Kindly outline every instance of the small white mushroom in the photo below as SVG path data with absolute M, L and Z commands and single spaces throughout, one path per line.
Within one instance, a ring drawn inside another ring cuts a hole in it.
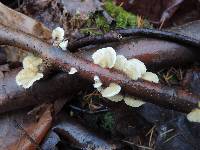
M 60 44 L 59 42 L 59 47 L 63 50 L 65 50 L 63 51 L 67 50 L 68 42 L 68 40 L 64 41 L 63 40 Z
M 129 62 L 134 63 L 137 67 L 138 65 L 138 67 L 140 70 L 141 75 L 143 75 L 146 71 L 147 70 L 145 64 L 139 60 L 137 59 L 133 59 L 135 58 L 128 60 Z
M 68 73 L 68 74 L 72 75 L 70 74 L 75 74 L 77 71 L 77 69 L 73 67 L 72 67 Z
M 196 108 L 197 109 L 191 110 L 193 111 L 188 114 L 187 115 L 187 119 L 191 122 L 196 122 L 200 123 L 200 109 Z
M 126 104 L 132 107 L 139 107 L 144 104 L 145 104 L 145 102 L 139 99 L 137 99 L 133 97 L 129 96 L 125 96 L 124 100 Z
M 52 39 L 57 41 L 61 41 L 60 42 L 64 39 L 64 29 L 60 27 L 55 28 L 52 32 Z
M 17 74 L 16 79 L 16 83 L 20 86 L 25 87 L 23 88 L 28 88 L 36 81 L 42 78 L 43 78 L 43 74 L 41 73 L 39 73 L 39 65 L 43 64 L 42 63 L 42 59 L 34 56 L 32 55 L 28 55 L 30 56 L 26 56 L 23 61 L 23 65 L 24 69 L 23 69 Z
M 110 97 L 108 97 L 106 98 L 114 102 L 118 102 L 123 100 L 124 96 L 120 94 L 117 94 L 117 95 Z
M 94 78 L 95 83 L 93 84 L 94 88 L 100 88 L 102 85 L 102 83 L 99 77 L 95 75 Z
M 114 83 L 110 83 L 109 87 L 106 88 L 101 91 L 102 96 L 107 98 L 110 97 L 114 96 L 118 94 L 119 94 L 119 93 L 121 90 L 121 88 L 118 84 Z
M 142 75 L 142 79 L 156 83 L 159 83 L 159 79 L 157 75 L 155 73 L 149 72 L 147 72 Z
M 141 72 L 139 66 L 135 63 L 133 63 L 129 61 L 128 60 L 125 64 L 124 69 L 123 67 L 123 72 L 130 78 L 134 80 L 136 80 L 141 77 Z
M 30 56 L 26 56 L 23 60 L 23 66 L 25 69 L 28 68 L 36 68 L 40 65 L 42 64 L 42 59 L 38 57 L 32 56 L 34 55 L 28 55 Z
M 31 87 L 34 82 L 42 78 L 43 78 L 43 74 L 42 73 L 38 73 L 37 70 L 32 69 L 28 68 L 27 69 L 23 69 L 17 74 L 16 78 L 16 82 L 18 85 L 24 87 L 22 88 L 27 88 Z
M 123 71 L 125 65 L 127 61 L 127 59 L 122 55 L 117 55 L 116 57 L 116 61 L 114 67 L 114 68 L 118 70 Z
M 115 50 L 111 47 L 106 47 L 108 48 L 103 48 L 98 50 L 94 53 L 93 53 L 92 57 L 94 64 L 98 64 L 99 65 L 103 68 L 112 68 L 114 65 L 116 61 L 116 54 Z

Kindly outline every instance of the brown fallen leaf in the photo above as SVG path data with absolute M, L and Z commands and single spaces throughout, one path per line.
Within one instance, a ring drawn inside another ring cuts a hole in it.
M 28 33 L 34 36 L 47 41 L 51 39 L 51 33 L 49 29 L 39 22 L 33 19 L 32 18 L 27 16 L 8 7 L 4 5 L 0 2 L 0 23 L 4 25 L 15 29 L 20 30 L 26 33 Z
M 17 112 L 3 113 L 5 114 L 0 115 L 0 131 L 1 129 L 0 136 L 0 149 L 6 149 L 11 150 L 22 149 L 27 150 L 39 148 L 39 144 L 45 136 L 50 128 L 51 127 L 52 119 L 51 110 L 52 112 L 52 105 L 50 104 L 46 104 L 40 112 L 36 115 L 27 115 L 27 114 L 30 110 L 30 108 L 18 110 Z
M 20 142 L 16 143 L 16 145 L 13 145 L 13 149 L 31 150 L 35 150 L 38 146 L 37 146 L 26 136 L 30 136 L 39 146 L 39 144 L 43 139 L 48 132 L 49 128 L 50 129 L 52 122 L 52 118 L 51 113 L 52 105 L 46 105 L 44 113 L 40 116 L 39 120 L 35 123 L 30 124 L 29 126 L 25 126 L 24 129 L 24 131 L 29 135 L 25 135 L 25 134 L 20 137 L 18 141 Z M 21 130 L 20 128 L 17 130 Z

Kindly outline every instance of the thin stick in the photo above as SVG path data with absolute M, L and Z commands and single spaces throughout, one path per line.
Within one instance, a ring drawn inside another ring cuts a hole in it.
M 136 36 L 150 38 L 163 39 L 169 41 L 176 42 L 180 44 L 185 44 L 183 45 L 191 46 L 196 48 L 200 48 L 200 41 L 184 35 L 179 34 L 179 33 L 164 31 L 163 30 L 149 29 L 134 28 L 132 29 L 124 29 L 113 31 L 110 32 L 103 35 L 95 36 L 91 36 L 84 38 L 81 39 L 77 41 L 75 41 L 69 44 L 69 50 L 73 51 L 78 49 L 79 48 L 93 44 L 99 44 L 112 42 L 116 42 L 122 40 L 122 38 L 119 38 L 119 35 L 123 37 L 134 37 Z

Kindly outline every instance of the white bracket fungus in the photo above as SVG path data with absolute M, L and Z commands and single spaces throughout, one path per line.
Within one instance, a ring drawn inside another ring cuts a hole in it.
M 138 64 L 128 61 L 127 62 L 124 67 L 123 70 L 123 71 L 127 76 L 133 80 L 136 80 L 141 77 L 141 74 L 139 66 L 136 65 Z
M 159 81 L 158 76 L 155 74 L 151 72 L 147 72 L 146 73 L 147 69 L 144 63 L 137 59 L 132 59 L 128 60 L 122 55 L 117 55 L 116 57 L 116 53 L 115 50 L 111 47 L 106 47 L 108 48 L 103 48 L 98 50 L 94 53 L 93 53 L 92 57 L 94 64 L 98 64 L 99 65 L 103 68 L 111 68 L 113 67 L 118 70 L 123 72 L 124 73 L 133 80 L 137 80 L 138 78 L 142 78 L 145 80 L 152 81 L 150 82 L 158 83 Z M 139 99 L 137 99 L 133 97 L 127 96 L 124 98 L 124 96 L 118 93 L 121 91 L 121 87 L 118 84 L 112 83 L 108 87 L 104 89 L 102 88 L 102 84 L 98 76 L 95 76 L 94 79 L 95 83 L 93 85 L 100 93 L 101 91 L 102 96 L 112 101 L 118 102 L 124 99 L 124 100 L 126 104 L 132 107 L 138 107 L 144 104 L 145 104 L 145 102 Z
M 118 70 L 123 71 L 125 64 L 126 66 L 127 60 L 123 55 L 117 55 L 116 57 L 116 61 L 114 65 L 114 68 Z
M 108 48 L 103 48 L 98 50 L 94 53 L 93 53 L 92 57 L 94 64 L 98 64 L 99 65 L 103 68 L 112 68 L 114 66 L 116 59 L 116 54 L 115 50 L 111 47 L 106 47 Z
M 60 41 L 61 42 L 64 38 L 64 29 L 60 27 L 55 28 L 52 32 L 52 36 L 53 40 Z
M 114 83 L 110 83 L 109 87 L 106 88 L 101 91 L 102 96 L 107 98 L 110 97 L 114 96 L 118 94 L 119 94 L 119 93 L 121 90 L 121 88 L 118 84 Z
M 196 122 L 200 123 L 200 109 L 197 108 L 195 109 L 191 112 L 188 114 L 187 115 L 187 119 L 191 122 Z
M 23 69 L 17 74 L 16 79 L 16 83 L 20 86 L 21 86 L 26 89 L 27 88 L 31 87 L 34 82 L 42 78 L 43 78 L 43 74 L 42 73 L 38 73 L 38 72 L 28 68 L 29 69 Z
M 142 79 L 156 83 L 159 83 L 159 79 L 157 75 L 155 73 L 149 72 L 147 72 L 142 75 Z
M 68 44 L 68 40 L 64 41 L 63 40 L 60 44 L 59 42 L 59 46 L 62 50 L 66 51 L 67 49 Z
M 77 69 L 73 67 L 72 67 L 68 73 L 68 74 L 72 75 L 70 74 L 75 74 L 77 71 Z
M 16 82 L 18 85 L 24 87 L 22 88 L 27 88 L 31 87 L 34 82 L 42 78 L 43 78 L 43 74 L 41 73 L 39 73 L 39 68 L 38 68 L 42 63 L 42 59 L 31 55 L 26 57 L 25 57 L 23 61 L 23 66 L 24 70 L 23 68 L 17 75 L 16 78 Z
M 140 71 L 141 75 L 143 75 L 146 71 L 147 70 L 145 64 L 139 60 L 137 59 L 133 59 L 135 58 L 128 60 L 130 62 L 136 65 L 136 67 L 137 65 Z
M 114 102 L 118 102 L 123 100 L 124 96 L 120 94 L 117 94 L 117 95 L 110 97 L 108 97 L 106 98 Z
M 99 77 L 98 76 L 94 76 L 94 79 L 95 83 L 93 84 L 94 88 L 98 88 L 97 89 L 101 87 L 102 85 L 102 83 Z
M 124 100 L 126 104 L 132 107 L 139 107 L 144 104 L 145 104 L 145 102 L 139 99 L 133 98 L 135 97 L 125 96 Z

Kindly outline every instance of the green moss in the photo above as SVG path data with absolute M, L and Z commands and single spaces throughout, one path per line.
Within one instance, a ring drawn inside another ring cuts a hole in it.
M 134 15 L 129 15 L 128 18 L 127 22 L 128 26 L 134 27 L 137 26 L 137 17 Z
M 104 32 L 108 32 L 110 30 L 110 26 L 109 25 L 106 21 L 104 17 L 99 15 L 98 13 L 95 18 L 95 22 L 97 27 L 98 28 L 104 31 Z
M 119 14 L 116 18 L 116 27 L 119 28 L 126 28 L 128 23 L 128 15 L 125 13 L 119 13 Z
M 105 130 L 112 131 L 113 127 L 114 129 L 114 122 L 115 124 L 114 119 L 113 113 L 109 112 L 108 112 L 104 115 L 103 119 L 102 126 Z
M 131 13 L 130 13 L 126 11 L 120 6 L 115 5 L 111 0 L 107 0 L 104 5 L 105 10 L 116 20 L 116 27 L 119 28 L 135 27 L 137 24 L 136 25 L 137 19 L 137 17 Z
M 137 16 L 124 10 L 121 6 L 117 6 L 112 0 L 106 0 L 104 3 L 104 7 L 108 14 L 115 19 L 116 23 L 115 25 L 110 26 L 107 22 L 105 18 L 103 17 L 101 13 L 99 13 L 91 14 L 86 24 L 86 28 L 81 31 L 82 33 L 92 35 L 98 35 L 102 33 L 108 32 L 112 29 L 121 28 L 133 28 L 138 26 L 137 23 Z M 144 20 L 144 23 L 142 27 L 147 28 L 152 28 L 152 25 L 146 20 Z

